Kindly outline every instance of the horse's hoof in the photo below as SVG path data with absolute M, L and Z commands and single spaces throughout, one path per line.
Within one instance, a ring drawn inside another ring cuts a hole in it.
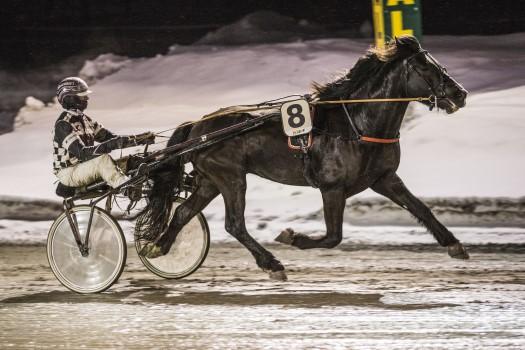
M 148 243 L 140 250 L 139 255 L 147 258 L 150 259 L 156 258 L 161 256 L 164 255 L 161 250 L 161 247 L 153 243 Z
M 281 271 L 271 271 L 269 272 L 269 276 L 271 280 L 282 281 L 287 281 L 287 276 L 284 270 L 279 270 Z
M 281 243 L 289 245 L 291 245 L 293 244 L 294 236 L 294 231 L 290 228 L 286 228 L 288 229 L 283 230 L 274 240 Z
M 450 257 L 458 259 L 469 259 L 469 255 L 465 248 L 464 247 L 460 242 L 458 242 L 448 246 L 448 253 Z

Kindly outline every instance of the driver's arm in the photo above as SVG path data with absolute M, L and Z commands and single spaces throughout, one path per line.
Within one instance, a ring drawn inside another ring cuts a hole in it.
M 87 116 L 84 116 L 93 124 L 94 130 L 95 141 L 102 143 L 118 136 L 107 129 L 101 124 L 96 121 L 93 120 Z
M 147 132 L 140 134 L 136 135 L 122 136 L 121 137 L 126 139 L 127 141 L 126 145 L 121 148 L 154 143 L 155 137 L 151 132 Z M 87 119 L 93 124 L 95 139 L 95 141 L 103 143 L 104 142 L 113 139 L 118 136 L 107 129 L 103 127 L 103 125 L 97 122 L 86 116 Z
M 109 138 L 103 142 L 93 146 L 86 146 L 74 131 L 72 126 L 68 123 L 64 121 L 59 121 L 56 126 L 55 133 L 58 135 L 66 135 L 62 142 L 62 146 L 81 161 L 86 161 L 100 155 L 109 153 L 114 150 L 117 149 L 135 146 L 136 142 L 132 138 L 125 136 L 117 136 L 110 134 L 114 137 Z

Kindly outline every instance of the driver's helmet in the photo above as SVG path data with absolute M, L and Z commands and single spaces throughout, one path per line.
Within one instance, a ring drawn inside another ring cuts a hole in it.
M 64 101 L 67 96 L 83 96 L 87 95 L 92 92 L 89 88 L 86 82 L 82 79 L 78 77 L 67 77 L 61 81 L 58 85 L 56 93 L 57 98 L 59 103 L 64 107 Z

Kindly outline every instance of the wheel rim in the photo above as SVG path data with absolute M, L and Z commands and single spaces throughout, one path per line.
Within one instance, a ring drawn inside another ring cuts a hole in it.
M 89 253 L 87 257 L 83 257 L 79 250 L 67 219 L 64 213 L 51 228 L 48 244 L 48 256 L 51 267 L 59 281 L 71 290 L 82 293 L 90 293 L 102 291 L 110 286 L 118 279 L 123 268 L 126 255 L 126 245 L 120 227 L 111 217 L 96 207 L 93 214 L 89 243 Z M 87 205 L 73 208 L 73 214 L 77 220 L 80 234 L 83 240 L 87 231 L 90 209 Z
M 160 277 L 174 279 L 186 277 L 198 269 L 206 258 L 209 246 L 209 230 L 205 218 L 199 213 L 188 222 L 178 234 L 174 244 L 166 255 L 153 259 L 149 259 L 139 255 L 142 262 L 149 270 Z M 171 217 L 173 217 L 176 207 L 181 204 L 179 200 L 172 205 Z M 137 239 L 136 244 L 137 252 L 144 246 L 141 241 Z

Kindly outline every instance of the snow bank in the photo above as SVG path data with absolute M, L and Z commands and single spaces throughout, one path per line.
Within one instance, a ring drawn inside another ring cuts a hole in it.
M 41 101 L 29 95 L 25 100 L 25 105 L 20 109 L 15 118 L 14 125 L 15 128 L 18 128 L 25 124 L 29 124 L 31 122 L 27 119 L 26 115 L 30 112 L 38 111 L 42 110 L 45 106 L 44 102 Z
M 421 198 L 431 209 L 438 219 L 445 225 L 477 227 L 525 227 L 525 197 L 515 199 L 503 198 Z M 391 201 L 384 198 L 359 198 L 350 200 L 345 209 L 345 222 L 353 225 L 362 226 L 392 225 L 403 226 L 415 225 L 416 221 L 414 217 Z M 36 221 L 45 220 L 53 220 L 63 212 L 62 202 L 55 200 L 43 200 L 9 196 L 0 196 L 0 219 Z M 287 215 L 251 214 L 251 220 L 257 223 L 257 230 L 266 229 L 271 223 L 283 226 L 288 222 L 298 221 L 303 224 L 323 221 L 323 209 L 298 215 L 292 211 Z M 112 214 L 115 218 L 127 220 L 134 220 L 140 206 L 128 215 L 123 210 L 127 205 L 127 201 L 119 200 L 118 205 L 113 205 Z M 219 213 L 207 213 L 207 218 L 218 225 L 222 225 L 223 215 Z M 300 192 L 294 192 L 291 196 L 299 196 Z
M 125 56 L 120 56 L 109 53 L 100 55 L 92 60 L 87 60 L 82 68 L 79 73 L 79 77 L 83 79 L 90 85 L 94 84 L 97 81 L 117 72 L 123 68 L 131 64 L 132 60 Z
M 35 221 L 47 220 L 51 220 L 59 216 L 63 212 L 63 208 L 61 202 L 52 200 L 38 200 L 18 197 L 10 196 L 0 196 L 0 219 Z
M 319 25 L 303 20 L 297 21 L 293 18 L 281 15 L 271 11 L 258 11 L 247 15 L 239 20 L 229 25 L 222 27 L 215 31 L 209 33 L 200 40 L 195 43 L 198 45 L 237 45 L 261 43 L 266 43 L 285 42 L 323 37 L 327 34 L 325 29 Z
M 482 91 L 492 91 L 508 89 L 525 85 L 525 33 L 517 33 L 513 34 L 487 37 L 483 36 L 425 36 L 422 45 L 431 52 L 433 56 L 445 65 L 454 78 L 463 84 L 466 89 L 473 93 L 478 93 Z
M 525 227 L 525 197 L 515 199 L 499 198 L 419 198 L 427 204 L 439 221 L 447 226 L 494 227 Z M 351 200 L 347 205 L 345 211 L 345 221 L 357 225 L 392 225 L 407 226 L 416 224 L 416 219 L 406 211 L 389 200 L 382 198 L 362 198 Z M 316 215 L 320 220 L 324 216 L 320 210 Z
M 429 111 L 420 104 L 412 104 L 413 117 L 401 130 L 402 161 L 399 173 L 408 187 L 419 197 L 506 197 L 517 198 L 525 196 L 525 119 L 522 114 L 525 107 L 525 56 L 523 52 L 525 33 L 507 36 L 484 38 L 427 37 L 424 44 L 470 92 L 465 108 L 450 116 Z M 301 42 L 230 47 L 179 47 L 169 55 L 128 62 L 115 73 L 100 79 L 93 88 L 88 113 L 111 130 L 122 134 L 171 128 L 187 120 L 194 120 L 223 106 L 257 102 L 296 93 L 307 93 L 311 80 L 324 81 L 333 73 L 351 67 L 365 51 L 369 43 L 363 40 L 325 39 Z M 26 114 L 31 123 L 0 137 L 0 194 L 55 199 L 51 155 L 51 130 L 60 110 L 55 104 Z M 304 232 L 323 232 L 325 223 L 318 219 L 307 219 L 323 206 L 318 190 L 282 185 L 249 175 L 246 216 L 249 230 L 265 237 L 274 236 L 288 225 Z M 212 231 L 220 237 L 228 237 L 223 228 L 224 211 L 222 199 L 218 197 L 204 212 L 210 221 Z M 366 191 L 358 198 L 368 198 L 376 194 Z

